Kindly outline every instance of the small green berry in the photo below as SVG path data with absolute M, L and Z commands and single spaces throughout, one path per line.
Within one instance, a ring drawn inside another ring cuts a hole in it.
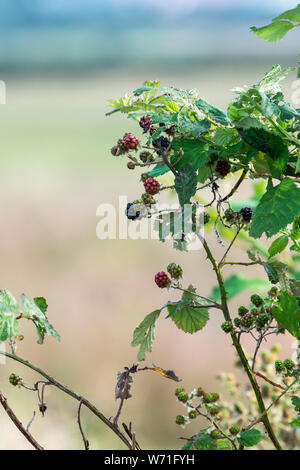
M 277 372 L 281 372 L 285 369 L 285 365 L 283 361 L 279 360 L 276 360 L 275 363 L 275 369 Z
M 268 296 L 275 297 L 277 296 L 279 292 L 278 293 L 278 288 L 275 286 L 273 286 L 268 293 L 270 295 Z
M 196 410 L 191 410 L 189 413 L 189 417 L 190 419 L 194 419 L 197 418 L 198 414 Z
M 238 327 L 240 326 L 241 322 L 241 318 L 239 317 L 235 317 L 233 321 L 235 326 Z
M 213 416 L 217 416 L 215 415 L 219 414 L 220 410 L 217 406 L 211 406 L 208 411 L 209 411 L 209 414 Z
M 183 391 L 179 393 L 178 396 L 178 400 L 184 403 L 186 403 L 188 399 L 188 396 L 186 392 Z
M 264 302 L 261 296 L 257 295 L 258 294 L 253 294 L 251 297 L 251 302 L 257 307 L 262 306 Z
M 226 211 L 225 209 L 224 216 L 225 220 L 230 223 L 234 221 L 235 217 L 235 212 L 231 209 L 227 209 Z
M 211 395 L 213 400 L 211 401 L 215 402 L 219 400 L 219 394 L 216 392 L 212 392 Z
M 241 326 L 242 326 L 247 329 L 248 329 L 252 326 L 254 321 L 254 317 L 249 313 L 249 314 L 244 315 L 241 320 Z
M 205 392 L 203 388 L 199 387 L 197 389 L 197 396 L 200 397 L 205 395 Z
M 210 436 L 212 439 L 216 439 L 220 438 L 221 434 L 217 429 L 215 429 L 211 431 Z
M 222 330 L 226 333 L 228 333 L 232 331 L 233 327 L 230 321 L 225 321 L 221 326 Z
M 169 274 L 170 274 L 173 279 L 178 279 L 182 277 L 183 273 L 182 267 L 175 263 L 171 263 L 167 266 L 167 270 Z
M 211 403 L 215 401 L 213 395 L 214 394 L 205 394 L 203 398 L 204 402 L 207 403 Z
M 179 387 L 177 388 L 176 388 L 175 392 L 175 396 L 176 396 L 180 395 L 178 394 L 185 391 L 184 388 Z
M 290 359 L 286 359 L 284 362 L 284 366 L 285 366 L 287 370 L 289 370 L 293 369 L 295 365 L 293 361 Z
M 281 352 L 281 345 L 277 343 L 273 345 L 271 349 L 271 352 L 278 354 Z
M 257 316 L 259 317 L 256 318 L 256 323 L 259 324 L 257 325 L 262 327 L 264 326 L 268 323 L 270 318 L 268 314 L 264 313 L 261 314 Z
M 232 426 L 229 430 L 232 435 L 237 435 L 240 431 L 239 427 L 235 425 L 236 426 Z
M 249 310 L 245 307 L 244 306 L 240 306 L 238 309 L 238 314 L 241 316 L 243 316 L 248 313 Z
M 176 424 L 180 425 L 184 425 L 185 423 L 185 417 L 181 415 L 177 415 L 176 418 Z
M 10 384 L 14 386 L 18 386 L 22 385 L 23 381 L 21 377 L 16 374 L 12 373 L 9 377 L 9 380 Z

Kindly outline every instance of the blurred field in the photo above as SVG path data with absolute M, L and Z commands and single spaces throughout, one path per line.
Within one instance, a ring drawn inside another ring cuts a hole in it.
M 232 96 L 230 89 L 238 85 L 255 83 L 271 64 L 218 65 L 211 63 L 204 67 L 157 69 L 107 69 L 85 75 L 2 77 L 7 82 L 7 106 L 0 106 L 0 140 L 1 284 L 16 296 L 24 292 L 29 296 L 46 296 L 49 306 L 49 317 L 62 336 L 61 345 L 48 338 L 44 346 L 36 345 L 35 331 L 25 326 L 25 341 L 19 345 L 18 354 L 46 370 L 59 380 L 95 402 L 107 417 L 114 415 L 118 405 L 114 400 L 114 389 L 117 371 L 136 361 L 136 350 L 130 346 L 133 330 L 145 315 L 169 300 L 168 293 L 155 288 L 152 275 L 173 260 L 183 265 L 186 282 L 193 281 L 203 295 L 208 294 L 215 283 L 213 274 L 202 252 L 182 254 L 155 241 L 108 240 L 103 242 L 96 238 L 96 209 L 101 202 L 116 203 L 119 195 L 127 195 L 129 200 L 138 197 L 141 191 L 138 173 L 127 171 L 125 164 L 110 155 L 109 149 L 125 131 L 137 129 L 122 116 L 104 117 L 108 99 L 137 88 L 146 78 L 161 78 L 164 83 L 187 88 L 198 88 L 204 98 L 223 108 Z M 187 390 L 199 385 L 218 391 L 215 375 L 222 370 L 232 370 L 234 360 L 229 339 L 220 332 L 221 317 L 214 311 L 206 329 L 192 336 L 177 330 L 173 323 L 162 316 L 158 323 L 153 351 L 145 363 L 175 369 Z M 145 371 L 138 375 L 133 386 L 133 397 L 125 405 L 123 421 L 132 420 L 141 446 L 150 449 L 177 448 L 181 445 L 176 436 L 190 434 L 199 427 L 199 422 L 182 431 L 175 423 L 175 416 L 182 411 L 174 396 L 175 383 Z M 46 448 L 74 449 L 82 446 L 76 422 L 77 404 L 54 389 L 46 392 L 47 412 L 44 418 L 37 416 L 30 430 Z M 38 377 L 9 361 L 0 369 L 1 389 L 24 424 L 28 422 L 37 406 L 35 394 L 27 391 L 13 389 L 6 380 L 11 372 L 20 373 L 30 386 Z M 93 449 L 124 448 L 111 432 L 84 410 L 83 423 Z M 0 449 L 28 449 L 28 444 L 0 409 Z M 247 298 L 241 296 L 231 301 L 233 309 Z M 210 242 L 221 255 L 214 236 L 210 234 Z M 249 276 L 262 274 L 255 266 Z M 286 349 L 290 353 L 290 341 L 286 340 Z M 236 248 L 235 256 L 245 256 Z M 289 95 L 290 88 L 288 80 L 285 86 Z

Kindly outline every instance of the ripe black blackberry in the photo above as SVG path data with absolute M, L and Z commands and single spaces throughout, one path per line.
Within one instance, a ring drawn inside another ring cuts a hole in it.
M 244 222 L 246 223 L 250 222 L 250 221 L 252 217 L 253 212 L 251 208 L 247 207 L 243 208 L 242 208 L 239 213 L 241 216 Z
M 153 124 L 153 123 L 152 119 L 148 116 L 142 116 L 139 122 L 140 127 L 143 129 L 145 133 L 149 131 Z
M 157 152 L 162 151 L 163 151 L 169 148 L 170 142 L 168 138 L 163 136 L 161 136 L 157 139 L 153 140 L 153 146 L 156 150 Z
M 218 160 L 216 165 L 215 170 L 218 175 L 222 177 L 224 177 L 229 173 L 231 169 L 231 165 L 225 160 Z
M 132 202 L 130 203 L 128 203 L 126 208 L 125 213 L 128 219 L 131 220 L 136 220 L 140 215 L 140 211 L 137 210 L 136 205 Z

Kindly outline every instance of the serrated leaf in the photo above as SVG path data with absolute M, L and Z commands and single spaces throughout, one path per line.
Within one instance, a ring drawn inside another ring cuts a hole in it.
M 20 307 L 17 301 L 9 291 L 5 289 L 1 289 L 0 292 L 0 313 L 10 313 L 19 314 L 20 312 Z
M 291 22 L 282 20 L 278 20 L 271 23 L 271 24 L 258 28 L 254 26 L 250 28 L 258 37 L 265 40 L 269 42 L 274 42 L 279 40 L 283 38 L 287 33 L 287 32 L 296 26 Z
M 247 278 L 239 274 L 234 274 L 225 280 L 225 289 L 227 293 L 227 297 L 228 299 L 232 298 L 242 292 L 246 290 L 255 291 L 253 292 L 260 291 L 264 291 L 268 289 L 270 285 L 266 280 L 258 278 Z M 220 294 L 220 290 L 218 286 L 214 287 L 210 296 L 211 300 L 218 300 L 221 298 Z
M 274 235 L 293 221 L 300 211 L 300 190 L 292 180 L 286 177 L 280 184 L 274 187 L 269 187 L 261 199 L 254 213 L 254 215 L 250 229 L 250 236 L 259 239 L 264 232 L 269 238 Z
M 10 312 L 6 313 L 0 313 L 0 343 L 5 341 L 10 338 L 19 334 L 18 327 L 18 322 L 16 318 L 14 313 Z
M 298 4 L 295 8 L 288 10 L 284 12 L 277 17 L 272 20 L 275 21 L 283 19 L 290 20 L 295 22 L 299 22 L 300 20 L 300 4 Z
M 177 170 L 188 164 L 192 165 L 195 170 L 201 168 L 208 162 L 209 158 L 209 154 L 207 151 L 207 146 L 198 140 L 194 140 L 185 138 L 179 139 L 174 139 L 172 143 L 172 148 L 175 152 L 172 160 L 172 162 Z M 184 153 L 180 160 L 178 160 L 178 153 L 181 148 Z
M 149 175 L 154 178 L 158 176 L 162 175 L 170 171 L 169 167 L 166 165 L 156 165 L 152 170 L 148 172 Z
M 194 439 L 190 440 L 183 446 L 182 446 L 180 450 L 211 450 L 214 445 L 215 441 L 211 438 L 209 434 L 203 434 Z
M 206 324 L 209 319 L 209 315 L 208 308 L 205 306 L 209 304 L 207 301 L 196 296 L 194 287 L 190 285 L 187 290 L 188 291 L 183 293 L 181 301 L 174 303 L 169 304 L 167 308 L 169 313 L 168 317 L 172 317 L 171 318 L 179 329 L 183 330 L 184 332 L 192 334 L 202 329 Z
M 43 297 L 37 297 L 33 299 L 35 303 L 41 311 L 42 311 L 45 315 L 48 307 L 48 305 L 46 299 Z
M 175 188 L 178 195 L 179 201 L 182 208 L 185 204 L 189 204 L 191 197 L 195 195 L 197 187 L 197 174 L 192 165 L 186 163 L 179 171 L 176 175 L 175 180 Z
M 213 137 L 213 141 L 216 145 L 221 146 L 226 146 L 233 142 L 235 138 L 236 140 L 237 135 L 236 131 L 234 129 L 226 128 L 220 128 L 220 127 L 216 129 L 216 130 Z
M 39 338 L 38 343 L 42 345 L 43 339 L 44 341 L 45 332 L 52 336 L 59 341 L 61 341 L 60 336 L 51 324 L 49 323 L 45 314 L 39 307 L 35 301 L 30 299 L 24 294 L 22 294 L 21 299 L 23 306 L 23 312 L 25 316 L 32 319 L 36 327 L 38 334 Z M 45 303 L 43 300 L 43 308 L 45 308 Z
M 273 242 L 269 248 L 268 250 L 270 257 L 272 257 L 282 252 L 286 247 L 288 243 L 289 237 L 288 235 L 283 235 L 274 240 Z
M 273 284 L 277 284 L 279 281 L 279 277 L 277 272 L 269 263 L 265 262 L 263 262 L 263 265 L 266 272 L 271 283 Z
M 210 117 L 213 120 L 218 123 L 223 125 L 227 125 L 229 124 L 229 120 L 226 113 L 218 108 L 212 105 L 211 105 L 203 99 L 199 99 L 196 101 L 196 105 L 198 108 L 200 110 Z
M 279 299 L 280 307 L 275 308 L 272 310 L 272 314 L 280 325 L 284 328 L 290 332 L 290 334 L 300 340 L 300 309 L 297 300 L 287 292 L 285 291 L 280 294 Z
M 140 346 L 138 354 L 138 360 L 141 361 L 145 359 L 146 353 L 151 351 L 153 342 L 155 337 L 155 327 L 156 321 L 161 313 L 161 309 L 159 309 L 154 311 L 147 315 L 137 328 L 134 330 L 133 339 L 131 344 L 133 347 Z
M 262 439 L 262 435 L 260 431 L 256 429 L 252 429 L 244 431 L 243 431 L 238 438 L 239 443 L 247 447 L 251 447 L 257 445 L 260 441 Z

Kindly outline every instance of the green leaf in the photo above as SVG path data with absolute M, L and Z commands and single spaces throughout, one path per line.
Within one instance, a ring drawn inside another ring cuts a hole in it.
M 139 96 L 145 92 L 148 91 L 150 91 L 154 88 L 151 86 L 144 86 L 142 87 L 141 87 L 137 89 L 133 92 L 134 96 Z
M 300 340 L 300 309 L 297 300 L 286 291 L 285 291 L 280 294 L 279 298 L 280 308 L 276 307 L 272 309 L 272 313 L 275 318 L 280 325 L 287 330 L 295 337 Z
M 268 250 L 270 257 L 272 257 L 282 252 L 286 247 L 288 243 L 289 237 L 288 235 L 283 235 L 274 240 L 273 242 L 269 248 Z
M 292 22 L 279 20 L 271 23 L 271 24 L 258 28 L 254 26 L 250 28 L 258 37 L 265 40 L 270 42 L 274 42 L 279 40 L 283 38 L 287 33 L 287 32 L 295 27 L 295 26 Z
M 21 299 L 23 306 L 23 314 L 32 319 L 37 329 L 38 335 L 39 335 L 39 339 L 38 343 L 41 345 L 44 339 L 45 333 L 47 333 L 52 336 L 59 341 L 61 341 L 60 336 L 54 328 L 48 321 L 46 316 L 44 312 L 40 309 L 35 300 L 30 300 L 25 294 L 21 294 Z M 42 307 L 45 308 L 45 304 L 46 302 L 44 298 L 42 302 L 40 297 L 38 303 L 42 304 Z
M 300 397 L 295 395 L 295 396 L 292 397 L 292 401 L 291 399 L 293 405 L 295 409 L 295 411 L 300 412 Z
M 48 307 L 48 305 L 46 299 L 43 297 L 37 297 L 33 299 L 35 303 L 41 311 L 42 311 L 45 315 Z
M 194 140 L 185 138 L 179 139 L 174 139 L 172 143 L 172 148 L 175 153 L 172 159 L 173 165 L 178 159 L 178 153 L 181 148 L 184 153 L 183 155 L 175 166 L 177 170 L 188 164 L 191 164 L 195 170 L 201 168 L 208 162 L 209 158 L 209 154 L 207 150 L 207 146 L 198 140 Z
M 269 186 L 266 192 L 261 199 L 255 211 L 252 223 L 250 229 L 250 236 L 256 238 L 260 238 L 263 233 L 266 233 L 267 237 L 274 235 L 293 221 L 300 211 L 300 190 L 292 180 L 286 177 L 280 184 L 274 187 Z
M 215 106 L 211 105 L 203 99 L 198 99 L 196 102 L 196 106 L 203 112 L 207 115 L 214 121 L 218 123 L 223 125 L 227 125 L 229 124 L 229 120 L 226 113 L 221 110 Z
M 246 278 L 239 274 L 234 274 L 225 280 L 225 289 L 227 293 L 227 297 L 228 299 L 232 298 L 242 292 L 246 290 L 254 291 L 264 291 L 268 289 L 270 285 L 266 280 L 258 278 Z M 210 296 L 211 300 L 217 300 L 221 299 L 219 287 L 214 287 Z
M 300 416 L 297 417 L 297 418 L 290 423 L 289 424 L 293 427 L 300 427 Z
M 218 439 L 217 442 L 217 450 L 232 450 L 232 448 L 229 441 L 225 439 Z
M 185 164 L 176 175 L 175 180 L 175 188 L 178 195 L 179 201 L 182 208 L 185 204 L 189 204 L 191 197 L 195 195 L 197 187 L 197 174 L 191 164 Z
M 152 170 L 148 172 L 149 175 L 154 178 L 158 176 L 162 175 L 170 171 L 169 167 L 166 165 L 156 165 Z
M 184 446 L 182 446 L 180 450 L 212 450 L 215 441 L 211 438 L 209 434 L 202 434 L 196 438 L 187 442 Z
M 256 429 L 252 429 L 244 431 L 243 431 L 238 438 L 239 443 L 247 447 L 251 447 L 257 445 L 260 441 L 262 439 L 262 435 L 260 431 Z
M 265 262 L 263 262 L 263 265 L 266 272 L 271 283 L 274 284 L 278 283 L 279 281 L 279 277 L 277 272 L 269 263 Z
M 161 313 L 161 309 L 158 309 L 147 315 L 140 325 L 134 330 L 133 339 L 131 344 L 133 347 L 141 345 L 138 354 L 138 360 L 141 361 L 145 359 L 146 353 L 152 351 L 152 346 L 155 336 L 155 327 L 156 321 Z
M 234 129 L 226 128 L 220 128 L 220 127 L 216 129 L 216 130 L 213 137 L 213 141 L 216 145 L 221 146 L 226 146 L 233 142 L 234 139 L 236 139 L 237 135 L 236 131 Z
M 177 327 L 187 333 L 191 334 L 196 332 L 202 329 L 206 324 L 209 319 L 208 309 L 205 307 L 208 303 L 207 301 L 201 299 L 195 295 L 195 289 L 191 284 L 187 290 L 188 292 L 183 292 L 182 300 L 176 303 L 169 304 L 168 307 L 169 316 L 173 320 Z
M 0 292 L 0 342 L 3 342 L 10 338 L 19 334 L 18 327 L 18 320 L 16 319 L 16 315 L 20 314 L 20 309 L 19 305 L 16 300 L 9 291 L 5 289 L 1 289 Z
M 5 289 L 1 289 L 0 292 L 0 313 L 7 313 L 20 314 L 20 307 L 17 301 L 16 300 L 9 291 Z
M 281 14 L 277 17 L 272 20 L 275 21 L 283 19 L 290 20 L 295 22 L 299 22 L 300 20 L 300 4 L 298 4 L 297 7 L 294 8 L 286 11 Z

